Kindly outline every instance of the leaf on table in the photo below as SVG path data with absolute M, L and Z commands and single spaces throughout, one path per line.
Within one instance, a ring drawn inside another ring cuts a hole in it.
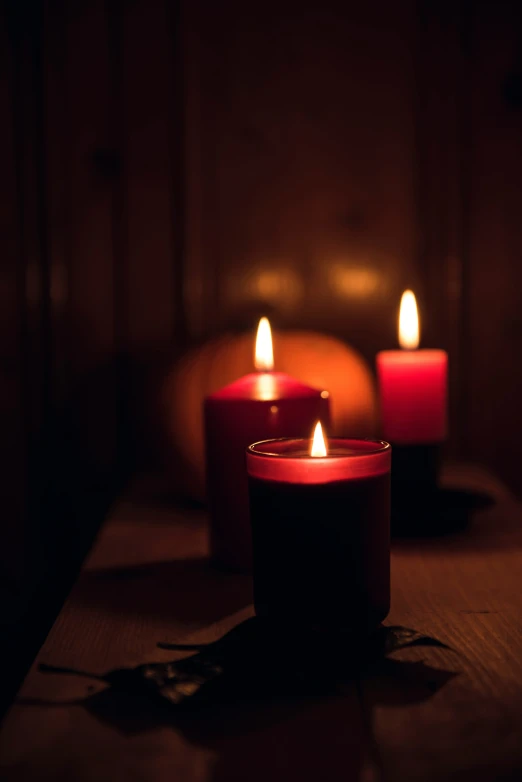
M 91 677 L 104 682 L 116 690 L 150 695 L 177 706 L 250 697 L 269 697 L 273 695 L 338 693 L 341 684 L 358 676 L 361 671 L 395 651 L 411 646 L 430 646 L 449 648 L 436 639 L 411 629 L 398 626 L 380 627 L 374 634 L 357 633 L 329 636 L 317 631 L 296 632 L 288 628 L 274 627 L 254 617 L 238 625 L 220 639 L 205 646 L 199 645 L 157 644 L 162 647 L 184 651 L 188 648 L 198 649 L 197 653 L 179 660 L 144 664 L 131 668 L 117 669 L 101 675 L 44 665 L 39 666 L 42 672 L 72 674 Z
M 383 626 L 379 629 L 385 632 L 384 651 L 384 655 L 389 654 L 397 650 L 414 646 L 420 646 L 435 647 L 449 649 L 447 645 L 435 638 L 424 634 L 412 629 L 400 626 Z

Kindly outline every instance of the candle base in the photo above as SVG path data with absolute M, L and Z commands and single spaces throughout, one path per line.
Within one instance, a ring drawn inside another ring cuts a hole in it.
M 443 531 L 438 504 L 438 479 L 440 459 L 440 444 L 404 445 L 393 445 L 393 451 L 391 477 L 391 532 L 393 537 L 404 536 L 432 535 Z
M 406 445 L 397 445 L 392 442 L 392 486 L 396 487 L 398 499 L 407 499 L 409 491 L 417 494 L 432 490 L 437 487 L 440 459 L 440 444 Z
M 473 497 L 465 492 L 441 488 L 438 483 L 441 449 L 440 444 L 429 444 L 425 445 L 393 445 L 393 451 L 391 477 L 391 534 L 393 538 L 435 537 L 460 531 L 467 527 L 473 506 Z

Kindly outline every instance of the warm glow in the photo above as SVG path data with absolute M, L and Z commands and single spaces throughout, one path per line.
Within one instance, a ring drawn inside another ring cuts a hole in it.
M 382 287 L 383 282 L 382 277 L 378 272 L 368 267 L 368 263 L 364 266 L 355 266 L 340 262 L 342 263 L 333 263 L 328 271 L 328 277 L 330 285 L 337 296 L 347 299 L 354 300 L 367 298 L 376 295 Z
M 270 324 L 267 317 L 261 318 L 258 326 L 255 349 L 255 369 L 266 372 L 273 370 L 274 365 L 272 339 Z
M 327 454 L 327 448 L 320 421 L 318 421 L 315 427 L 311 449 L 310 453 L 312 457 L 325 457 Z
M 402 295 L 399 318 L 399 343 L 402 349 L 416 349 L 419 344 L 419 321 L 416 301 L 414 293 L 410 290 L 406 290 Z

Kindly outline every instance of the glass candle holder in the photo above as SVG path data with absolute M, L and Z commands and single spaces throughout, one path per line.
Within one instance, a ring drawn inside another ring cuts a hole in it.
M 390 484 L 391 446 L 382 440 L 330 439 L 327 457 L 310 456 L 310 440 L 286 438 L 255 443 L 247 448 L 247 465 L 253 546 L 254 602 L 257 615 L 279 623 L 323 630 L 349 631 L 375 628 L 388 614 L 390 602 Z

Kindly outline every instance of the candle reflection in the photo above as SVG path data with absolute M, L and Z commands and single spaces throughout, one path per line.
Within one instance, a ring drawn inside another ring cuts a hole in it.
M 276 394 L 276 389 L 275 378 L 271 372 L 262 372 L 258 378 L 258 398 L 262 401 L 272 400 Z

